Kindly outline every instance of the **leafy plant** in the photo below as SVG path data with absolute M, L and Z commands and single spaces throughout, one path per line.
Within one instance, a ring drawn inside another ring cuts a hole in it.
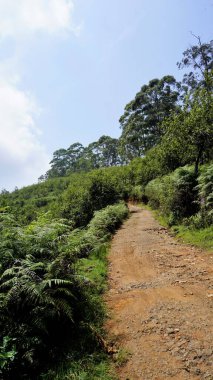
M 158 178 L 152 181 L 147 185 L 145 189 L 145 193 L 149 200 L 150 205 L 154 208 L 159 208 L 165 215 L 169 216 L 170 220 L 170 224 L 174 224 L 184 218 L 189 217 L 197 212 L 199 208 L 196 202 L 197 198 L 197 192 L 196 187 L 197 183 L 197 179 L 192 167 L 184 167 L 178 169 L 174 172 L 169 175 Z
M 213 164 L 210 165 L 203 168 L 201 175 L 198 178 L 198 184 L 197 188 L 199 193 L 200 205 L 200 209 L 201 209 L 200 213 L 203 220 L 206 225 L 210 225 L 213 221 Z
M 8 367 L 11 361 L 12 362 L 14 360 L 15 356 L 17 353 L 13 340 L 8 336 L 4 336 L 2 346 L 0 346 L 0 374 L 1 372 L 1 368 L 2 370 Z M 11 345 L 12 342 L 12 347 Z

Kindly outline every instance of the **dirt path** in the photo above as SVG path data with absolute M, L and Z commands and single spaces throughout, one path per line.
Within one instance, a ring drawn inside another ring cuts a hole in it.
M 203 379 L 208 380 L 213 379 L 213 370 L 212 366 L 213 352 L 213 292 L 212 269 L 213 255 L 205 253 L 192 247 L 180 244 L 169 235 L 166 229 L 160 226 L 149 211 L 131 207 L 132 215 L 114 237 L 109 258 L 110 264 L 109 285 L 110 289 L 107 295 L 107 301 L 111 314 L 107 327 L 112 340 L 117 346 L 122 347 L 130 352 L 129 359 L 125 364 L 117 369 L 120 380 L 162 380 L 169 379 L 182 380 Z

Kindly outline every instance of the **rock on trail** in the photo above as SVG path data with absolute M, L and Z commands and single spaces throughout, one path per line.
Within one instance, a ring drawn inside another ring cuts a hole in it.
M 166 229 L 160 226 L 149 211 L 131 206 L 131 216 L 113 238 L 109 259 L 109 290 L 106 296 L 106 301 L 110 311 L 110 317 L 106 326 L 110 337 L 117 347 L 124 348 L 130 353 L 128 361 L 117 369 L 118 378 L 122 380 L 163 380 L 167 379 L 182 380 L 190 380 L 197 379 L 208 380 L 213 379 L 213 293 L 212 270 L 213 255 L 204 252 L 191 246 L 181 244 L 169 235 Z

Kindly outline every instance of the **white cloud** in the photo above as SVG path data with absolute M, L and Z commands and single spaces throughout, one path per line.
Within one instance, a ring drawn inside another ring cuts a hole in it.
M 30 95 L 20 90 L 12 83 L 0 81 L 0 140 L 0 160 L 1 164 L 0 169 L 0 178 L 3 178 L 4 182 L 0 184 L 0 188 L 13 189 L 16 184 L 19 187 L 36 181 L 39 176 L 45 172 L 48 168 L 49 157 L 39 140 L 40 130 L 36 127 L 35 118 L 39 115 L 40 111 L 35 102 Z
M 0 0 L 0 37 L 2 38 L 10 36 L 16 37 L 20 35 L 26 35 L 29 33 L 34 33 L 40 31 L 44 31 L 51 34 L 59 33 L 62 31 L 71 31 L 78 35 L 80 26 L 75 26 L 72 20 L 72 15 L 74 7 L 74 3 L 73 0 Z
M 0 63 L 0 174 L 0 190 L 5 187 L 9 190 L 14 189 L 15 186 L 21 187 L 37 181 L 37 178 L 48 170 L 50 158 L 46 152 L 46 148 L 42 145 L 40 136 L 41 132 L 37 126 L 37 119 L 40 113 L 40 110 L 31 94 L 20 88 L 21 80 L 19 73 L 20 59 L 16 51 L 13 56 L 5 58 Z M 54 36 L 66 32 L 71 32 L 78 35 L 82 26 L 75 26 L 72 18 L 74 7 L 74 0 L 0 0 L 0 42 L 8 37 L 15 41 L 18 47 L 26 37 L 32 37 L 34 34 L 41 33 L 49 34 Z M 32 48 L 30 39 L 30 44 L 26 44 L 27 48 Z

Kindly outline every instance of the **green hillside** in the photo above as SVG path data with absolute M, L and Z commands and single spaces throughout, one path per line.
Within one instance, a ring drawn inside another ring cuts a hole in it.
M 79 379 L 113 379 L 108 357 L 100 343 L 100 337 L 104 338 L 103 323 L 106 316 L 102 295 L 106 287 L 108 246 L 114 232 L 128 216 L 127 201 L 145 202 L 158 211 L 158 216 L 185 240 L 209 249 L 213 247 L 212 225 L 213 221 L 213 103 L 212 99 L 213 79 L 213 42 L 202 44 L 198 39 L 198 44 L 185 51 L 179 67 L 186 70 L 182 82 L 177 82 L 172 75 L 150 80 L 125 107 L 124 112 L 120 119 L 121 135 L 118 140 L 104 135 L 97 141 L 84 148 L 80 142 L 54 152 L 50 170 L 39 178 L 39 183 L 10 192 L 2 190 L 0 197 L 0 300 L 0 323 L 3 334 L 0 356 L 0 373 L 3 379 L 41 379 L 46 380 Z

